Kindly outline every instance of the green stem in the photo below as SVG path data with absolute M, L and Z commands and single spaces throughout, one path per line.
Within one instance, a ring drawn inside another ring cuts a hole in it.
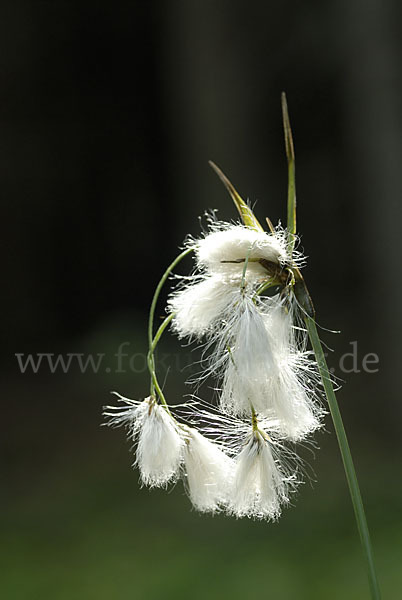
M 182 259 L 193 251 L 193 248 L 188 248 L 175 258 L 175 259 L 167 268 L 157 286 L 153 297 L 149 313 L 148 332 L 149 351 L 147 360 L 151 378 L 151 385 L 150 392 L 151 396 L 155 394 L 156 391 L 162 403 L 169 411 L 167 403 L 156 376 L 154 354 L 153 353 L 156 345 L 165 328 L 173 317 L 169 315 L 170 319 L 167 323 L 163 322 L 158 331 L 155 337 L 159 336 L 154 346 L 153 332 L 154 318 L 156 306 L 162 287 L 173 270 Z
M 375 569 L 372 548 L 368 526 L 358 481 L 352 457 L 347 437 L 342 418 L 329 373 L 322 346 L 319 337 L 315 321 L 310 317 L 306 315 L 305 320 L 310 340 L 317 360 L 318 366 L 336 433 L 351 497 L 360 538 L 368 572 L 369 583 L 371 592 L 371 596 L 373 600 L 380 600 L 380 591 Z
M 170 274 L 177 265 L 182 259 L 193 251 L 193 248 L 188 248 L 178 255 L 174 260 L 167 268 L 157 286 L 153 297 L 150 309 L 149 316 L 148 331 L 148 335 L 149 347 L 152 348 L 153 336 L 153 327 L 155 310 L 156 306 L 161 290 L 163 286 Z
M 157 378 L 155 368 L 154 352 L 157 345 L 163 333 L 175 315 L 175 313 L 170 313 L 164 320 L 160 326 L 153 340 L 147 356 L 147 362 L 151 377 L 151 396 L 156 389 L 156 391 L 162 403 L 165 407 L 167 411 L 171 414 L 169 407 Z
M 281 97 L 284 133 L 285 139 L 285 145 L 288 167 L 288 188 L 287 211 L 288 250 L 290 255 L 292 255 L 295 243 L 296 227 L 296 197 L 295 174 L 295 157 L 293 140 L 288 111 L 286 96 L 287 95 L 283 92 Z
M 148 354 L 148 368 L 150 372 L 151 376 L 151 396 L 154 396 L 155 390 L 161 402 L 164 406 L 168 413 L 171 414 L 168 404 L 164 395 L 161 387 L 156 376 L 155 367 L 152 354 Z
M 295 180 L 295 164 L 293 160 L 290 160 L 288 164 L 288 175 L 289 179 L 288 194 L 288 208 L 287 217 L 289 237 L 288 246 L 291 255 L 293 252 L 295 243 L 296 225 L 296 216 L 295 212 L 296 202 L 295 188 L 294 184 Z
M 157 331 L 157 332 L 154 337 L 152 343 L 149 353 L 153 353 L 163 333 L 174 317 L 176 313 L 170 313 L 164 320 Z

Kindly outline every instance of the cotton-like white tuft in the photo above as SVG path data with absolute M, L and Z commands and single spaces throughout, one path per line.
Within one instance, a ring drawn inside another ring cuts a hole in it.
M 109 422 L 111 426 L 127 425 L 129 429 L 129 436 L 137 442 L 135 466 L 138 466 L 143 484 L 152 487 L 164 487 L 170 482 L 177 480 L 183 457 L 184 438 L 176 422 L 161 405 L 158 404 L 150 397 L 140 403 L 122 398 L 125 403 L 129 404 L 130 408 L 119 409 L 115 407 L 107 407 L 105 415 L 111 417 Z
M 182 461 L 182 454 L 184 443 L 183 438 L 179 431 L 177 424 L 162 406 L 154 404 L 148 412 L 143 422 L 139 437 L 136 455 L 136 462 L 139 468 L 143 483 L 151 487 L 162 487 L 178 478 L 180 465 Z
M 256 333 L 259 342 L 266 351 L 266 334 L 262 317 L 255 307 L 254 300 L 254 290 L 253 285 L 246 285 L 245 289 L 239 285 L 233 291 L 221 319 L 208 333 L 204 354 L 209 356 L 208 362 L 209 366 L 208 373 L 215 375 L 222 375 L 225 367 L 228 362 L 234 362 L 234 352 L 240 347 L 235 341 L 240 337 L 247 341 L 247 329 L 249 324 L 253 326 L 253 333 Z M 250 354 L 246 352 L 244 357 L 248 364 L 251 359 Z
M 288 480 L 281 471 L 274 458 L 269 441 L 261 431 L 253 432 L 245 446 L 238 456 L 231 499 L 228 510 L 237 517 L 252 517 L 262 519 L 276 520 L 281 515 L 281 505 L 288 503 Z
M 108 406 L 104 407 L 103 414 L 108 419 L 105 424 L 113 428 L 117 427 L 124 426 L 128 429 L 128 438 L 135 442 L 141 429 L 146 411 L 146 407 L 153 398 L 149 397 L 141 401 L 130 399 L 122 396 L 116 392 L 113 392 L 124 405 L 122 406 Z
M 318 429 L 321 425 L 319 417 L 320 413 L 320 409 L 315 405 L 304 386 L 303 380 L 296 374 L 290 363 L 285 363 L 280 366 L 278 375 L 270 379 L 266 388 L 270 398 L 269 405 L 262 414 L 265 416 L 277 417 L 279 428 L 283 436 L 294 441 L 299 441 L 309 434 Z
M 240 313 L 229 330 L 230 338 L 226 341 L 226 350 L 221 342 L 219 350 L 221 353 L 226 351 L 226 368 L 224 374 L 221 398 L 221 405 L 223 409 L 232 414 L 239 415 L 251 415 L 251 406 L 258 412 L 264 412 L 269 403 L 264 387 L 268 379 L 276 374 L 277 367 L 270 340 L 265 327 L 263 318 L 250 298 L 243 296 L 235 308 Z
M 209 372 L 222 378 L 222 389 L 220 399 L 221 408 L 229 414 L 240 416 L 251 416 L 252 408 L 258 412 L 264 412 L 269 404 L 265 387 L 267 380 L 277 374 L 277 365 L 272 346 L 263 318 L 251 295 L 239 289 L 220 328 L 216 328 L 209 344 L 213 349 L 209 358 Z
M 194 429 L 189 427 L 189 438 L 186 444 L 184 455 L 188 493 L 193 504 L 196 509 L 203 512 L 215 512 L 221 509 L 226 503 L 228 499 L 229 487 L 233 477 L 234 461 L 223 452 L 218 444 L 209 440 Z
M 293 324 L 292 306 L 287 306 L 279 296 L 271 298 L 264 316 L 264 320 L 278 368 L 276 375 L 269 380 L 268 385 L 271 402 L 270 408 L 265 413 L 277 416 L 283 434 L 294 441 L 301 439 L 321 426 L 320 419 L 323 412 L 317 401 L 315 392 L 317 375 L 317 364 L 309 358 L 309 354 L 303 350 L 305 342 L 301 340 L 301 347 L 299 351 L 300 342 L 297 341 Z M 304 337 L 299 334 L 299 339 Z
M 206 277 L 196 283 L 192 283 L 173 293 L 168 303 L 169 308 L 169 312 L 174 312 L 175 316 L 172 323 L 173 328 L 180 338 L 187 336 L 191 336 L 200 337 L 206 333 L 222 315 L 230 304 L 232 303 L 232 299 L 238 292 L 241 282 L 240 278 L 226 278 L 219 274 Z
M 210 371 L 222 377 L 220 404 L 223 411 L 236 416 L 250 416 L 253 408 L 258 414 L 277 422 L 281 432 L 285 437 L 296 441 L 320 427 L 320 408 L 315 404 L 312 380 L 315 374 L 315 366 L 308 358 L 307 353 L 298 350 L 293 332 L 291 315 L 286 312 L 283 301 L 278 297 L 272 298 L 265 309 L 262 302 L 253 300 L 248 294 L 239 293 L 222 328 L 215 331 L 213 342 L 215 346 L 210 358 Z
M 199 266 L 203 267 L 214 273 L 222 273 L 227 275 L 241 273 L 246 256 L 250 257 L 247 269 L 247 276 L 267 276 L 267 270 L 257 261 L 263 259 L 283 266 L 288 263 L 289 259 L 287 252 L 285 235 L 268 233 L 253 230 L 243 225 L 233 225 L 218 223 L 204 239 L 199 240 L 196 246 L 196 256 Z

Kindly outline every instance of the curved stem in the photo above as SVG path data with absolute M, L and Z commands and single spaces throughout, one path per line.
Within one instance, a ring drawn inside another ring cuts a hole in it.
M 148 368 L 150 372 L 151 376 L 151 395 L 154 396 L 155 390 L 161 402 L 164 406 L 168 413 L 171 414 L 168 404 L 164 395 L 161 387 L 157 379 L 153 358 L 153 354 L 148 354 Z
M 362 547 L 367 568 L 372 600 L 380 600 L 380 591 L 374 564 L 373 554 L 369 531 L 362 498 L 354 465 L 348 441 L 342 418 L 329 373 L 321 343 L 319 337 L 314 319 L 306 315 L 305 320 L 309 336 L 317 361 L 320 374 L 324 388 L 335 429 L 346 476 L 349 488 Z
M 157 331 L 153 339 L 151 347 L 149 351 L 150 354 L 154 354 L 153 353 L 163 333 L 174 317 L 176 313 L 170 313 L 164 320 Z
M 172 271 L 182 259 L 193 251 L 193 248 L 188 248 L 175 258 L 175 259 L 167 268 L 157 286 L 153 297 L 151 305 L 149 314 L 148 333 L 149 346 L 151 349 L 153 338 L 153 329 L 154 315 L 157 302 L 161 290 L 164 284 Z
M 171 414 L 166 400 L 157 378 L 155 369 L 154 352 L 157 345 L 163 333 L 175 315 L 175 313 L 170 313 L 164 320 L 160 326 L 153 340 L 147 356 L 147 360 L 148 368 L 150 372 L 151 376 L 151 394 L 155 389 L 162 403 L 165 407 L 167 411 Z
M 149 314 L 148 331 L 148 335 L 149 349 L 147 361 L 149 370 L 151 375 L 151 385 L 150 394 L 154 395 L 156 391 L 161 401 L 168 410 L 168 406 L 156 376 L 154 355 L 153 353 L 161 335 L 168 324 L 173 317 L 169 315 L 170 319 L 167 323 L 162 323 L 155 337 L 157 337 L 156 343 L 154 344 L 153 332 L 154 318 L 156 306 L 162 287 L 173 270 L 182 259 L 193 251 L 193 248 L 188 248 L 175 258 L 175 260 L 168 266 L 163 275 L 156 288 L 152 301 Z

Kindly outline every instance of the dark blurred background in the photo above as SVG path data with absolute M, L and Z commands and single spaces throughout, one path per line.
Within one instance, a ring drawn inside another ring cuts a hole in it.
M 314 457 L 306 453 L 317 481 L 303 485 L 295 502 L 276 525 L 194 513 L 180 483 L 170 493 L 140 489 L 123 431 L 100 428 L 102 406 L 110 402 L 110 389 L 137 399 L 147 395 L 148 379 L 144 367 L 147 313 L 154 287 L 188 232 L 200 233 L 198 217 L 208 208 L 217 208 L 222 219 L 235 218 L 232 202 L 206 162 L 212 158 L 222 167 L 244 197 L 251 199 L 258 217 L 284 222 L 287 179 L 279 94 L 287 92 L 297 156 L 298 226 L 309 262 L 305 271 L 322 327 L 342 331 L 337 335 L 322 331 L 323 340 L 333 349 L 328 362 L 344 383 L 338 395 L 364 494 L 384 598 L 398 598 L 402 583 L 400 346 L 401 328 L 400 228 L 402 191 L 402 66 L 401 4 L 394 0 L 336 0 L 295 2 L 173 0 L 168 2 L 14 1 L 0 4 L 0 169 L 2 205 L 1 233 L 3 263 L 1 372 L 3 484 L 1 495 L 3 598 L 19 600 L 105 600 L 111 598 L 237 599 L 254 596 L 304 600 L 369 597 L 350 501 L 331 423 L 327 418 L 327 433 L 316 436 L 320 449 Z M 167 375 L 166 390 L 173 402 L 181 402 L 192 351 L 168 337 L 161 345 L 161 370 Z M 81 369 L 76 354 L 85 362 L 90 354 L 101 363 Z M 51 363 L 60 355 L 72 364 Z M 192 266 L 190 261 L 178 269 L 184 274 Z

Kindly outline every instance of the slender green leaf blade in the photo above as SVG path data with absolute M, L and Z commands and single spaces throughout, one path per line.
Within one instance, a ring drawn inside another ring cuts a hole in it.
M 288 187 L 287 210 L 287 228 L 289 236 L 288 244 L 289 250 L 292 254 L 294 248 L 296 229 L 296 195 L 295 172 L 295 160 L 294 145 L 290 122 L 286 97 L 286 93 L 282 92 L 281 100 L 282 104 L 283 125 L 284 129 L 286 155 L 288 164 Z

